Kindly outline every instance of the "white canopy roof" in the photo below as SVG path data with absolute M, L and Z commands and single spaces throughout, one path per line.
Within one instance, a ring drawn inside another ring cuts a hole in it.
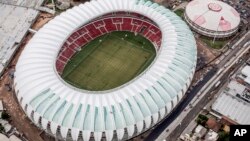
M 231 30 L 237 28 L 240 22 L 240 16 L 236 10 L 234 8 L 227 4 L 221 1 L 215 0 L 192 0 L 186 7 L 186 11 L 185 9 L 186 14 L 190 20 L 192 20 L 196 25 L 206 29 L 208 30 L 217 31 L 226 31 Z
M 56 134 L 57 126 L 61 127 L 61 133 L 64 138 L 66 137 L 69 129 L 71 129 L 72 138 L 76 140 L 79 134 L 79 131 L 83 131 L 83 139 L 88 140 L 92 131 L 96 140 L 100 140 L 103 131 L 107 140 L 111 140 L 113 136 L 113 131 L 116 130 L 118 139 L 122 139 L 126 128 L 129 137 L 133 136 L 135 132 L 139 133 L 148 128 L 153 126 L 162 119 L 175 107 L 182 97 L 190 84 L 196 64 L 196 44 L 192 33 L 184 22 L 176 15 L 163 7 L 149 1 L 139 0 L 97 0 L 95 1 L 90 1 L 66 11 L 52 20 L 36 33 L 22 53 L 16 66 L 15 81 L 15 89 L 19 100 L 22 100 L 21 105 L 26 111 L 29 117 L 37 124 L 40 116 L 42 119 L 42 126 L 45 130 L 49 121 L 52 134 Z M 147 71 L 120 89 L 116 89 L 99 93 L 78 89 L 66 83 L 58 74 L 55 67 L 55 63 L 58 53 L 64 42 L 77 28 L 102 15 L 114 11 L 129 11 L 139 13 L 148 17 L 157 23 L 162 32 L 162 45 L 156 59 Z M 30 115 L 33 110 L 34 112 L 33 116 Z M 27 109 L 24 107 L 27 103 Z

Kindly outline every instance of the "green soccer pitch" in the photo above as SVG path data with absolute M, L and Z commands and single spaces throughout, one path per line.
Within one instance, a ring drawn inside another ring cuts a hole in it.
M 156 56 L 156 52 L 154 47 L 152 43 L 141 35 L 135 35 L 133 32 L 117 31 L 106 34 L 95 39 L 86 45 L 82 47 L 82 49 L 74 55 L 66 65 L 63 72 L 62 77 L 65 81 L 78 88 L 87 90 L 92 91 L 100 91 L 107 90 L 118 87 L 134 78 L 142 72 L 149 66 Z

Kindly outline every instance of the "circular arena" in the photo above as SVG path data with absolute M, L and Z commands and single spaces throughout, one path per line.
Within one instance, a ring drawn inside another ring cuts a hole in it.
M 240 16 L 239 14 L 234 8 L 227 4 L 221 1 L 217 0 L 205 0 L 207 1 L 199 0 L 193 0 L 186 6 L 184 14 L 185 19 L 192 29 L 198 33 L 199 33 L 205 36 L 215 38 L 224 38 L 232 36 L 233 34 L 237 32 L 239 24 L 240 24 Z
M 66 140 L 93 140 L 98 141 L 102 139 L 109 141 L 114 140 L 127 140 L 148 130 L 164 119 L 182 99 L 192 80 L 196 65 L 197 50 L 195 40 L 192 33 L 184 22 L 171 11 L 155 3 L 142 0 L 97 0 L 85 3 L 68 10 L 56 17 L 39 30 L 30 41 L 23 51 L 16 66 L 14 85 L 17 98 L 21 106 L 31 121 L 40 128 L 56 138 Z M 123 80 L 116 84 L 117 80 Z M 112 85 L 106 82 L 114 82 Z

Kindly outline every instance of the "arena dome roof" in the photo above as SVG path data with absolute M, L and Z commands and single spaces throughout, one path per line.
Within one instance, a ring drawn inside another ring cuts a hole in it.
M 193 28 L 204 28 L 200 30 L 209 30 L 206 32 L 229 32 L 234 31 L 238 28 L 240 21 L 240 16 L 236 10 L 234 8 L 227 4 L 221 1 L 215 0 L 192 0 L 186 7 L 185 11 L 185 15 L 190 25 L 190 21 L 192 26 L 194 25 L 197 26 Z
M 97 141 L 105 136 L 106 140 L 110 141 L 115 138 L 119 140 L 128 139 L 145 131 L 159 122 L 173 110 L 185 93 L 192 79 L 195 70 L 197 53 L 195 40 L 192 33 L 184 22 L 172 12 L 162 6 L 149 1 L 139 0 L 94 0 L 75 7 L 64 12 L 52 20 L 37 32 L 24 49 L 17 63 L 14 82 L 17 97 L 22 107 L 30 119 L 39 127 L 56 137 L 69 138 L 76 140 L 80 138 L 88 141 L 92 136 Z M 157 24 L 162 33 L 161 49 L 157 52 L 157 56 L 155 60 L 147 70 L 132 81 L 128 82 L 124 87 L 99 93 L 78 89 L 68 84 L 61 78 L 56 69 L 55 64 L 58 53 L 66 39 L 78 28 L 94 19 L 108 13 L 117 11 L 123 11 L 139 13 L 149 18 Z

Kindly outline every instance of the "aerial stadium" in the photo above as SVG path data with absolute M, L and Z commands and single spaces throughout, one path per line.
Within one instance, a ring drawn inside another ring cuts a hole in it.
M 143 133 L 162 121 L 177 105 L 182 99 L 191 82 L 195 71 L 197 54 L 196 43 L 192 33 L 186 24 L 172 12 L 164 7 L 150 1 L 138 0 L 96 0 L 82 4 L 64 12 L 49 22 L 36 33 L 24 49 L 17 63 L 14 81 L 14 85 L 17 98 L 21 106 L 29 118 L 35 125 L 58 139 L 69 140 L 93 140 L 97 141 L 104 139 L 108 141 L 115 140 L 126 140 Z
M 238 29 L 240 22 L 240 16 L 239 14 L 234 8 L 227 4 L 221 1 L 215 0 L 194 0 L 190 2 L 189 3 L 185 8 L 184 17 L 185 19 L 192 29 L 198 33 L 208 37 L 217 38 L 224 38 L 229 37 L 236 33 Z

